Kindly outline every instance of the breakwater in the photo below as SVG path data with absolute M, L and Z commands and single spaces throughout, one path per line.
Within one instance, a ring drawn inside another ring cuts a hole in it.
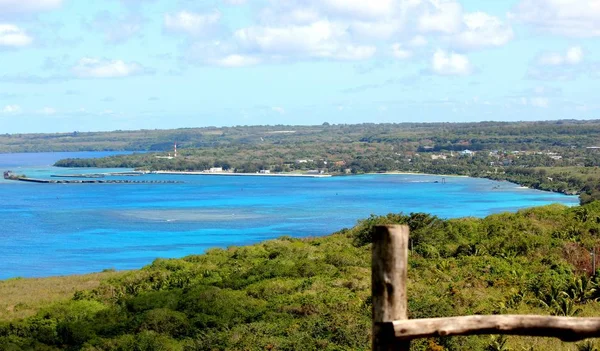
M 55 184 L 170 184 L 183 183 L 182 181 L 168 180 L 119 180 L 113 179 L 109 180 L 99 179 L 71 179 L 67 180 L 59 179 L 61 180 L 49 179 L 40 179 L 32 178 L 20 177 L 11 179 L 13 180 L 36 183 Z

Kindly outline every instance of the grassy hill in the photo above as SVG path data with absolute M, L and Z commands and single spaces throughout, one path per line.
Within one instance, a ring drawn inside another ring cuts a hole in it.
M 495 215 L 482 219 L 470 218 L 444 220 L 425 214 L 374 216 L 359 222 L 356 226 L 325 237 L 306 239 L 282 238 L 251 246 L 209 250 L 206 254 L 176 259 L 159 259 L 141 270 L 38 280 L 19 279 L 0 282 L 0 296 L 11 290 L 9 306 L 26 305 L 30 308 L 25 314 L 4 312 L 0 326 L 0 350 L 350 350 L 367 350 L 370 346 L 371 305 L 370 300 L 370 235 L 374 224 L 403 223 L 410 225 L 412 253 L 409 259 L 409 312 L 411 318 L 477 314 L 516 313 L 592 316 L 600 315 L 600 276 L 592 274 L 591 250 L 600 244 L 600 203 L 594 202 L 585 206 L 570 208 L 554 205 Z M 594 344 L 569 344 L 542 338 L 473 336 L 423 340 L 412 343 L 413 350 L 576 350 L 578 346 L 593 349 Z M 63 287 L 58 292 L 53 287 L 56 281 Z

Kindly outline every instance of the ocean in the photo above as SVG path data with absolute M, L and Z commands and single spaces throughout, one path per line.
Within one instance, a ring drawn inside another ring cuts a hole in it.
M 136 177 L 113 177 L 109 179 L 154 180 L 178 180 L 179 184 L 37 184 L 0 179 L 0 279 L 15 277 L 38 277 L 96 272 L 106 269 L 135 269 L 151 263 L 155 258 L 170 258 L 202 253 L 210 248 L 246 245 L 286 235 L 297 237 L 323 236 L 353 225 L 372 214 L 427 212 L 445 218 L 469 216 L 483 217 L 489 214 L 554 203 L 578 205 L 577 197 L 522 188 L 512 183 L 462 177 L 381 174 L 323 178 L 243 177 L 191 175 L 162 175 L 150 174 Z M 76 174 L 116 171 L 108 169 L 64 169 L 51 166 L 56 160 L 67 157 L 98 157 L 114 154 L 106 152 L 0 154 L 0 171 L 9 170 L 32 177 L 49 178 L 53 174 Z

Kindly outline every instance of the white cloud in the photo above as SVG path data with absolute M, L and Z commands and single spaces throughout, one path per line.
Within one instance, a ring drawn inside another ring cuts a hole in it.
M 529 99 L 530 104 L 535 107 L 546 108 L 549 106 L 549 99 L 544 97 L 533 97 Z
M 354 19 L 379 19 L 388 15 L 393 12 L 395 1 L 393 0 L 379 0 L 375 1 L 355 0 L 320 0 L 321 4 L 325 11 L 331 14 L 350 17 Z
M 565 59 L 566 62 L 570 64 L 576 64 L 580 63 L 583 59 L 583 51 L 581 47 L 572 47 L 568 49 Z
M 386 40 L 394 36 L 394 34 L 398 33 L 400 29 L 400 24 L 396 22 L 392 21 L 371 22 L 361 21 L 354 21 L 348 25 L 348 31 L 352 36 L 353 38 L 364 41 L 381 40 Z
M 461 32 L 456 34 L 450 41 L 462 48 L 470 49 L 484 47 L 496 47 L 501 46 L 509 42 L 514 36 L 513 30 L 510 26 L 506 25 L 498 18 L 482 12 L 467 13 L 463 16 L 463 20 L 465 27 Z
M 464 13 L 458 0 L 379 0 L 373 1 L 355 0 L 270 0 L 260 3 L 255 23 L 235 30 L 232 36 L 226 39 L 221 38 L 217 44 L 208 40 L 197 40 L 190 44 L 186 58 L 191 62 L 201 62 L 226 66 L 243 66 L 266 62 L 283 62 L 316 59 L 351 60 L 365 60 L 373 57 L 379 52 L 399 58 L 407 58 L 415 55 L 418 49 L 438 40 L 447 47 L 462 50 L 469 50 L 503 45 L 513 38 L 513 30 L 498 18 L 482 12 Z M 194 14 L 187 12 L 165 15 L 165 29 L 187 33 L 197 36 L 214 27 L 220 19 L 220 13 L 204 14 Z M 237 0 L 222 0 L 229 4 Z
M 423 32 L 435 32 L 449 34 L 455 33 L 460 30 L 462 23 L 462 6 L 458 3 L 454 1 L 440 0 L 429 1 L 429 8 L 424 11 L 418 19 L 418 29 Z
M 272 110 L 273 111 L 280 114 L 285 114 L 285 109 L 281 107 L 276 106 L 271 108 Z
M 337 51 L 333 52 L 329 55 L 325 55 L 324 57 L 330 57 L 335 59 L 348 60 L 364 60 L 372 57 L 376 52 L 376 47 L 372 46 L 347 44 L 342 46 L 338 47 Z
M 564 58 L 561 54 L 557 53 L 545 53 L 540 56 L 538 60 L 538 63 L 542 65 L 560 65 L 564 63 Z
M 324 20 L 307 25 L 295 25 L 282 27 L 262 26 L 257 26 L 241 29 L 235 32 L 234 36 L 240 47 L 251 52 L 257 52 L 273 56 L 329 58 L 351 60 L 359 60 L 372 57 L 376 50 L 375 46 L 363 45 L 356 45 L 350 42 L 345 27 L 339 24 Z
M 327 21 L 321 21 L 306 25 L 298 25 L 283 27 L 255 26 L 237 30 L 234 35 L 240 44 L 253 50 L 258 50 L 273 53 L 282 53 L 303 52 L 312 51 L 316 53 L 329 51 L 331 48 L 331 41 L 337 39 L 344 35 L 344 28 L 335 25 Z
M 414 37 L 408 42 L 408 46 L 409 45 L 413 47 L 422 47 L 427 45 L 428 44 L 428 40 L 423 36 L 422 35 L 418 35 Z
M 540 65 L 547 66 L 574 65 L 580 64 L 583 60 L 584 53 L 582 48 L 578 46 L 568 48 L 566 53 L 551 52 L 547 52 L 540 55 L 537 61 Z
M 17 26 L 9 24 L 0 24 L 0 46 L 15 47 L 21 47 L 26 46 L 32 43 L 33 39 Z
M 174 14 L 165 14 L 164 19 L 164 26 L 167 31 L 185 33 L 194 36 L 206 35 L 221 19 L 221 13 L 217 11 L 210 13 L 197 13 L 185 11 L 181 11 Z
M 103 78 L 124 77 L 143 73 L 146 70 L 139 64 L 134 62 L 128 63 L 121 60 L 111 60 L 92 58 L 83 58 L 71 69 L 76 76 L 83 78 Z
M 109 43 L 122 43 L 132 38 L 137 35 L 139 35 L 142 30 L 143 19 L 135 14 L 131 14 L 121 18 L 116 17 L 108 11 L 104 11 L 97 14 L 93 20 L 88 23 L 85 23 L 85 26 L 92 30 L 105 32 L 105 40 Z
M 509 42 L 515 36 L 512 28 L 497 17 L 493 16 L 481 11 L 469 13 L 464 13 L 461 4 L 454 0 L 414 0 L 420 3 L 407 17 L 416 19 L 416 28 L 417 32 L 435 34 L 451 46 L 462 50 L 501 46 Z M 417 44 L 425 45 L 428 41 L 422 37 L 417 37 L 411 41 Z
M 413 52 L 404 48 L 403 48 L 402 44 L 398 43 L 396 43 L 391 46 L 392 54 L 395 58 L 402 59 L 406 59 L 411 57 Z
M 232 54 L 217 60 L 214 62 L 218 65 L 228 67 L 239 67 L 255 65 L 261 62 L 259 58 L 253 57 L 236 54 Z
M 56 114 L 57 110 L 55 108 L 49 107 L 45 107 L 37 111 L 40 114 L 48 115 L 52 115 Z
M 596 0 L 521 0 L 511 13 L 511 17 L 521 22 L 529 24 L 542 31 L 573 37 L 596 37 L 600 36 L 600 2 Z
M 374 40 L 387 40 L 400 31 L 404 23 L 399 5 L 401 2 L 394 0 L 365 1 L 361 0 L 289 0 L 285 1 L 270 1 L 267 6 L 259 12 L 260 25 L 272 27 L 284 27 L 298 25 L 309 25 L 320 22 L 325 21 L 341 26 L 356 41 L 352 44 L 372 44 Z
M 64 0 L 0 0 L 0 14 L 13 13 L 19 13 L 36 12 L 50 10 L 55 9 L 61 6 Z
M 21 107 L 18 105 L 6 105 L 1 111 L 6 114 L 13 114 L 20 113 L 21 111 Z
M 436 73 L 442 75 L 467 75 L 471 73 L 473 69 L 467 56 L 451 52 L 451 53 L 438 49 L 434 54 L 432 60 L 432 70 Z

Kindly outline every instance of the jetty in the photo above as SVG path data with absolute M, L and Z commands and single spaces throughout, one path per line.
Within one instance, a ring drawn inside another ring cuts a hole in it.
M 24 175 L 16 175 L 10 171 L 4 171 L 4 179 L 11 180 L 35 183 L 54 184 L 170 184 L 183 183 L 182 181 L 172 180 L 140 180 L 104 179 L 98 179 L 95 177 L 91 177 L 82 175 L 82 178 L 95 178 L 93 179 L 48 179 L 30 178 Z M 74 177 L 75 175 L 67 176 L 68 177 Z
M 13 180 L 36 183 L 57 184 L 168 184 L 183 183 L 182 181 L 170 180 L 121 180 L 113 179 L 109 180 L 101 179 L 61 179 L 57 180 L 53 179 L 40 179 L 24 177 L 20 177 Z

